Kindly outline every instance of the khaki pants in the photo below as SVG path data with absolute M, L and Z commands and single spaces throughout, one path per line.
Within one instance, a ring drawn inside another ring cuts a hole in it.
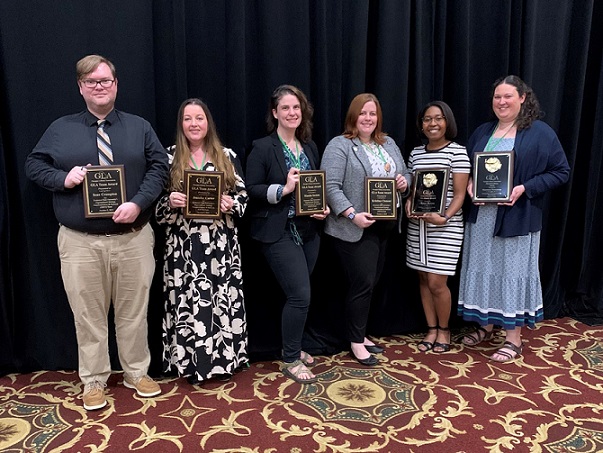
M 149 293 L 155 267 L 153 252 L 154 236 L 152 228 L 148 224 L 139 231 L 118 235 L 96 235 L 83 233 L 61 226 L 58 235 L 58 248 L 60 256 L 62 276 L 66 293 L 74 316 L 78 346 L 79 374 L 84 384 L 94 381 L 106 382 L 111 372 L 108 348 L 108 311 L 113 301 L 117 342 L 120 362 L 126 374 L 133 377 L 146 375 L 150 362 L 150 355 L 147 338 L 147 312 Z

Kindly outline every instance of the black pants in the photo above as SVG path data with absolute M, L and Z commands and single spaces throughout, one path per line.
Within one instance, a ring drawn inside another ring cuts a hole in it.
M 390 233 L 394 226 L 394 222 L 384 221 L 379 221 L 363 231 L 363 237 L 357 242 L 348 242 L 335 238 L 335 249 L 340 259 L 348 284 L 348 289 L 345 300 L 346 330 L 349 342 L 362 343 L 366 335 L 366 330 L 373 290 L 379 279 L 385 262 L 387 241 Z
M 270 267 L 286 296 L 286 300 L 282 313 L 282 325 L 283 361 L 290 363 L 300 358 L 302 347 L 302 338 L 311 298 L 310 276 L 317 261 L 320 243 L 320 238 L 310 219 L 295 219 L 296 227 L 303 244 L 299 246 L 291 230 L 291 220 L 287 225 L 282 237 L 274 243 L 262 244 L 262 251 Z

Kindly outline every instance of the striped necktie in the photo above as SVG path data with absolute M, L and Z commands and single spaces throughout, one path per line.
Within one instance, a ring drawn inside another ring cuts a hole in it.
M 97 142 L 99 162 L 100 165 L 113 165 L 113 153 L 111 147 L 111 142 L 109 137 L 105 131 L 104 132 L 104 127 L 106 123 L 106 120 L 98 120 L 97 137 Z

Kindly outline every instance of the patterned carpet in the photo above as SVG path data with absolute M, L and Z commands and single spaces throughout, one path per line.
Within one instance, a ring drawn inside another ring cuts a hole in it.
M 279 362 L 257 362 L 228 381 L 215 381 L 192 387 L 183 379 L 162 379 L 163 395 L 149 399 L 140 398 L 123 386 L 120 373 L 112 375 L 107 388 L 109 404 L 103 411 L 87 412 L 81 406 L 81 386 L 75 372 L 41 372 L 25 375 L 10 375 L 0 378 L 0 452 L 123 452 L 130 451 L 167 452 L 331 452 L 603 452 L 603 327 L 591 327 L 569 319 L 543 321 L 536 330 L 524 332 L 524 356 L 511 364 L 497 364 L 486 359 L 502 341 L 500 335 L 474 349 L 456 344 L 448 354 L 421 353 L 416 346 L 419 335 L 405 335 L 376 339 L 387 348 L 377 368 L 361 367 L 345 353 L 330 357 L 319 357 L 314 371 L 321 379 L 313 385 L 301 386 L 285 378 L 279 371 Z

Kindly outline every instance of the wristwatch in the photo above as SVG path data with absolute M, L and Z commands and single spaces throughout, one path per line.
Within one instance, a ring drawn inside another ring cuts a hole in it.
M 348 219 L 353 220 L 355 218 L 356 214 L 356 212 L 355 211 L 351 211 L 347 216 Z

